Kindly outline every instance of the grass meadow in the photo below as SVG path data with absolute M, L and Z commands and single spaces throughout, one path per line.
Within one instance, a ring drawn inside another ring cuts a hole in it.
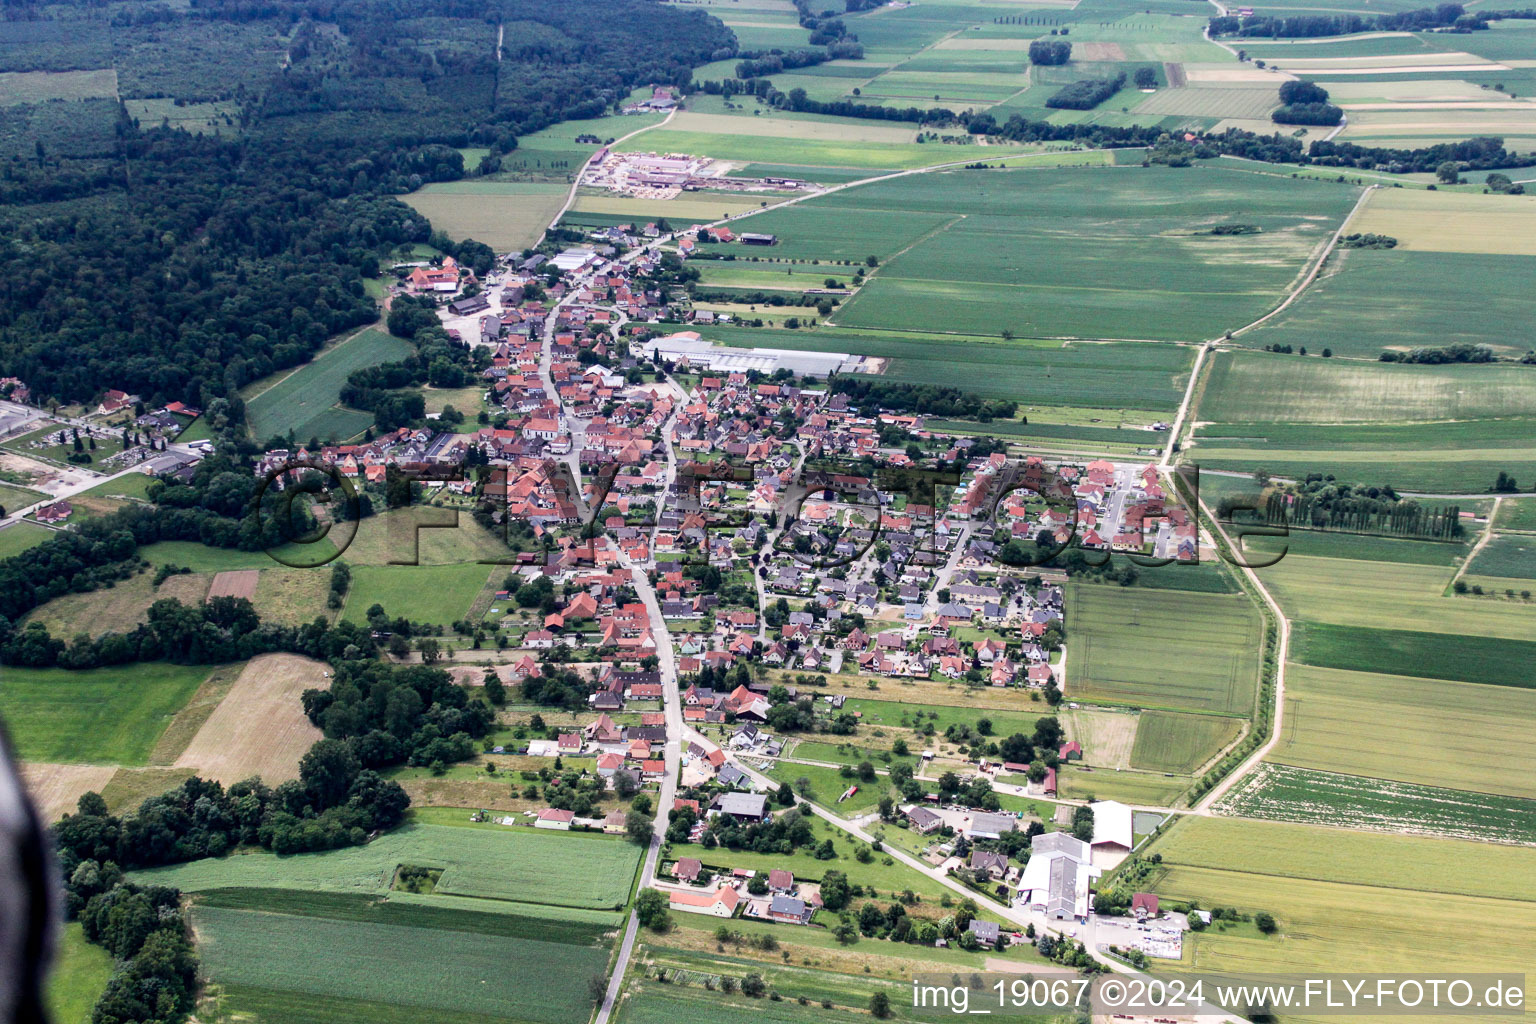
M 351 373 L 362 368 L 405 358 L 414 350 L 409 343 L 372 326 L 350 336 L 298 368 L 251 386 L 246 392 L 247 416 L 252 436 L 260 440 L 291 433 L 302 442 L 313 436 L 343 440 L 362 432 L 372 421 L 370 414 L 338 406 L 340 390 Z
M 71 922 L 62 928 L 51 972 L 46 983 L 45 1000 L 53 1024 L 90 1024 L 93 1007 L 105 989 L 113 970 L 113 958 L 103 947 L 86 941 L 82 927 L 78 922 Z
M 146 765 L 159 737 L 212 670 L 209 666 L 180 666 L 161 663 L 136 663 L 81 671 L 9 667 L 0 686 L 0 708 L 19 758 L 30 761 Z
M 1268 758 L 1286 765 L 1455 789 L 1536 798 L 1536 753 L 1528 739 L 1536 720 L 1536 690 L 1373 672 L 1339 670 L 1292 663 L 1287 667 L 1286 706 L 1280 742 Z
M 0 530 L 0 559 L 13 557 L 39 544 L 53 536 L 55 531 L 25 520 L 19 520 Z
M 1245 717 L 1252 713 L 1257 685 L 1261 619 L 1246 596 L 1080 584 L 1068 584 L 1066 617 L 1071 634 L 1067 694 L 1072 699 L 1166 710 L 1210 712 Z

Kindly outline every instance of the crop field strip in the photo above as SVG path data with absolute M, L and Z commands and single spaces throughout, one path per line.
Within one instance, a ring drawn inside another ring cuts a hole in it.
M 1388 628 L 1368 628 L 1304 621 L 1295 624 L 1290 652 L 1292 660 L 1319 667 L 1457 681 L 1504 687 L 1536 688 L 1528 668 L 1536 662 L 1536 642 L 1522 638 L 1501 638 Z
M 1073 665 L 1069 674 L 1068 695 L 1074 699 L 1168 710 L 1185 710 L 1244 716 L 1252 713 L 1258 670 L 1259 616 L 1245 595 L 1227 595 L 1072 583 L 1067 590 L 1067 619 L 1073 634 Z
M 1357 830 L 1529 845 L 1536 846 L 1536 799 L 1461 790 L 1295 767 L 1265 761 L 1228 791 L 1211 807 L 1217 814 L 1305 824 L 1331 825 Z
M 1536 624 L 1536 606 L 1517 601 L 1485 600 L 1447 596 L 1452 572 L 1441 567 L 1330 558 L 1290 554 L 1273 565 L 1256 571 L 1290 617 L 1301 621 L 1393 631 L 1406 623 L 1420 624 L 1437 632 L 1525 641 Z
M 632 845 L 615 840 L 560 833 L 551 835 L 530 829 L 491 831 L 429 825 L 408 825 L 361 847 L 285 859 L 264 853 L 226 860 L 207 860 L 139 873 L 145 878 L 190 892 L 234 888 L 277 888 L 377 895 L 387 894 L 396 866 L 406 864 L 445 868 L 436 891 L 443 894 L 473 897 L 480 910 L 530 913 L 532 905 L 608 911 L 626 903 L 640 851 Z M 580 873 L 567 870 L 575 858 L 583 864 Z
M 884 376 L 892 381 L 961 387 L 987 397 L 1015 399 L 1026 392 L 1034 403 L 1081 407 L 1107 404 L 1126 394 L 1135 394 L 1138 406 L 1173 411 L 1181 401 L 1195 353 L 1185 346 L 1131 343 L 1085 344 L 1036 343 L 1028 339 L 989 340 L 924 333 L 869 332 L 821 328 L 814 330 L 775 330 L 744 328 L 716 328 L 709 333 L 712 340 L 732 345 L 759 346 L 812 351 L 843 351 L 891 360 Z
M 1536 720 L 1536 689 L 1314 667 L 1292 663 L 1287 670 L 1286 707 L 1280 742 L 1268 759 L 1293 766 L 1455 789 L 1536 799 L 1536 751 L 1528 741 Z
M 463 1012 L 542 1024 L 564 1024 L 589 1006 L 585 986 L 572 980 L 604 972 L 608 953 L 598 948 L 524 938 L 495 937 L 437 926 L 425 927 L 197 906 L 192 913 L 204 969 L 217 982 L 277 992 L 377 1002 L 429 1011 Z M 412 961 L 431 972 L 433 984 L 423 986 L 418 970 L 401 970 L 401 953 L 407 949 Z M 323 949 L 327 956 L 305 955 Z

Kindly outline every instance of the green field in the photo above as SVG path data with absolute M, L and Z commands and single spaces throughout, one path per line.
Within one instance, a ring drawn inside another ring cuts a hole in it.
M 618 840 L 523 828 L 492 831 L 429 825 L 407 825 L 358 848 L 282 857 L 259 852 L 217 860 L 205 860 L 138 873 L 146 880 L 193 892 L 232 888 L 273 888 L 384 895 L 398 864 L 445 868 L 436 893 L 474 897 L 473 906 L 481 911 L 519 913 L 518 904 L 539 904 L 557 907 L 611 910 L 626 904 L 640 849 Z
M 247 395 L 247 416 L 252 436 L 259 440 L 292 432 L 301 444 L 313 436 L 343 440 L 362 432 L 372 421 L 370 414 L 338 406 L 340 389 L 355 370 L 408 357 L 414 350 L 409 343 L 373 326 L 354 334 L 298 368 L 252 387 Z
M 1277 821 L 1339 826 L 1367 831 L 1410 834 L 1536 845 L 1536 799 L 1467 791 L 1313 770 L 1265 762 L 1221 797 L 1214 806 L 1216 813 Z
M 1468 574 L 1528 580 L 1536 580 L 1536 538 L 1514 535 L 1493 537 L 1478 553 L 1468 567 Z
M 237 987 L 222 1010 L 237 1015 L 244 1005 L 240 990 L 254 989 L 271 999 L 303 1005 L 312 997 L 338 1001 L 363 1000 L 348 1014 L 352 1020 L 377 1020 L 368 1004 L 409 1007 L 451 1020 L 458 1014 L 560 1024 L 583 1017 L 590 1007 L 585 979 L 605 972 L 608 954 L 601 948 L 523 938 L 493 937 L 436 925 L 409 926 L 197 906 L 192 915 L 203 969 L 217 984 Z M 410 969 L 403 969 L 402 956 L 408 956 Z M 294 1020 L 286 1010 L 277 1019 Z
M 1372 884 L 1395 889 L 1433 891 L 1491 898 L 1536 901 L 1536 849 L 1492 844 L 1425 840 L 1411 836 L 1342 831 L 1311 826 L 1190 815 L 1169 830 L 1156 844 L 1165 864 L 1221 870 L 1245 870 L 1273 876 L 1343 883 Z M 1325 847 L 1329 855 L 1316 856 Z
M 1528 497 L 1522 498 L 1504 497 L 1500 503 L 1493 527 L 1499 531 L 1536 532 L 1536 498 Z
M 353 569 L 351 586 L 342 612 L 345 621 L 365 623 L 368 609 L 376 603 L 382 605 L 391 617 L 406 617 L 409 621 L 446 625 L 465 617 L 475 599 L 486 585 L 494 569 L 482 564 L 465 563 L 438 565 L 360 565 Z
M 50 538 L 56 532 L 48 528 L 25 520 L 20 520 L 0 530 L 0 559 L 12 557 Z
M 1152 711 L 1141 714 L 1131 757 L 1131 767 L 1136 769 L 1187 774 L 1192 773 L 1237 736 L 1241 724 L 1231 717 Z
M 884 245 L 864 244 L 870 254 L 894 253 L 856 297 L 834 314 L 835 324 L 850 328 L 1050 337 L 1198 340 L 1244 325 L 1270 308 L 1353 203 L 1355 190 L 1206 166 L 1181 172 L 1160 168 L 1036 169 L 1012 171 L 957 170 L 910 176 L 858 187 L 744 220 L 755 229 L 777 234 L 786 254 L 858 259 L 861 233 L 884 232 Z M 1258 235 L 1215 236 L 1210 228 L 1239 221 L 1261 227 Z
M 0 482 L 0 506 L 9 511 L 17 510 L 43 500 L 49 497 L 45 493 L 5 482 Z
M 1326 271 L 1299 300 L 1272 321 L 1241 337 L 1247 345 L 1288 344 L 1317 353 L 1327 346 L 1337 354 L 1375 358 L 1386 348 L 1401 350 L 1460 342 L 1491 345 L 1509 355 L 1525 352 L 1523 289 L 1536 271 L 1536 257 L 1363 249 L 1344 251 L 1333 256 Z M 1414 281 L 1412 289 L 1400 287 L 1404 281 Z
M 1245 596 L 1069 583 L 1066 610 L 1071 655 L 1066 690 L 1069 699 L 1170 710 L 1191 710 L 1245 716 L 1253 712 L 1258 677 L 1259 615 Z
M 1102 769 L 1090 770 L 1074 766 L 1058 769 L 1058 794 L 1064 799 L 1111 799 L 1139 806 L 1169 806 L 1189 788 L 1192 780 L 1186 776 L 1170 776 L 1162 772 L 1144 772 Z
M 895 382 L 954 386 L 983 395 L 1052 406 L 1106 407 L 1131 395 L 1139 409 L 1174 410 L 1182 400 L 1194 354 L 1184 346 L 1129 343 L 1081 344 L 980 338 L 970 335 L 952 337 L 931 333 L 879 332 L 823 327 L 812 330 L 713 328 L 709 339 L 726 344 L 782 348 L 803 351 L 842 351 L 889 360 L 884 377 Z
M 93 1007 L 105 989 L 113 970 L 112 956 L 102 947 L 85 941 L 81 924 L 73 922 L 63 926 L 46 988 L 46 1004 L 53 1024 L 90 1024 Z
M 185 666 L 148 662 L 79 671 L 8 667 L 0 684 L 0 710 L 20 758 L 27 761 L 145 765 L 159 737 L 212 670 L 207 666 Z
M 228 570 L 280 568 L 288 564 L 319 564 L 327 561 L 335 554 L 335 545 L 327 537 L 307 545 L 292 544 L 279 546 L 270 554 L 263 551 L 247 552 L 232 548 L 214 548 L 192 541 L 161 541 L 140 547 L 140 555 L 151 565 L 173 565 L 188 568 L 197 573 L 214 573 Z M 274 555 L 286 560 L 281 562 L 275 560 Z
M 1280 742 L 1268 758 L 1289 765 L 1455 789 L 1536 798 L 1536 751 L 1528 741 L 1536 720 L 1536 690 L 1517 687 L 1497 687 L 1407 675 L 1322 668 L 1292 663 L 1286 673 L 1286 706 Z
M 1215 355 L 1199 412 L 1202 419 L 1223 423 L 1328 424 L 1434 423 L 1439 430 L 1448 429 L 1443 421 L 1451 421 L 1536 416 L 1536 376 L 1513 364 L 1486 364 L 1438 366 L 1335 361 L 1265 353 L 1223 352 Z
M 1536 663 L 1536 641 L 1514 638 L 1498 638 L 1383 628 L 1368 628 L 1309 622 L 1295 623 L 1289 652 L 1292 660 L 1313 666 L 1520 688 L 1536 687 L 1528 667 Z
M 1393 631 L 1410 622 L 1432 632 L 1520 640 L 1530 637 L 1536 622 L 1536 605 L 1527 602 L 1449 596 L 1452 571 L 1444 567 L 1329 558 L 1290 554 L 1275 564 L 1256 571 L 1292 620 Z M 1437 670 L 1432 674 L 1441 678 L 1458 678 L 1470 668 L 1463 668 L 1449 674 Z M 1370 667 L 1351 664 L 1334 667 Z

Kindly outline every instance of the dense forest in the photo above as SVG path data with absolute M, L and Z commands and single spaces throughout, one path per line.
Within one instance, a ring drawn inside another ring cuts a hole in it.
M 247 382 L 310 359 L 328 337 L 377 318 L 363 284 L 395 247 L 429 240 L 430 224 L 392 196 L 465 174 L 459 146 L 515 149 L 519 136 L 567 118 L 595 116 L 622 101 L 636 84 L 688 82 L 693 65 L 736 54 L 732 33 L 706 14 L 638 0 L 593 0 L 578 7 L 551 0 L 447 0 L 426 17 L 404 0 L 203 0 L 186 10 L 74 1 L 44 6 L 8 5 L 0 34 L 0 71 L 115 68 L 124 103 L 103 101 L 43 104 L 6 108 L 16 132 L 0 123 L 0 362 L 45 401 L 88 402 L 111 387 L 142 395 L 151 404 L 179 400 L 201 407 L 231 439 L 241 432 L 245 412 L 236 391 Z M 230 130 L 194 136 L 129 112 L 157 100 L 211 105 Z

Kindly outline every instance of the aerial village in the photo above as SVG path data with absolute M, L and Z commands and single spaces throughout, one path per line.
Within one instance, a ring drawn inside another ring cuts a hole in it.
M 767 775 L 809 733 L 858 734 L 860 715 L 844 710 L 850 678 L 870 687 L 916 680 L 1012 690 L 1044 715 L 1071 696 L 1061 672 L 1069 643 L 1061 572 L 1018 554 L 1060 546 L 1192 561 L 1199 553 L 1194 518 L 1165 493 L 1155 466 L 1111 463 L 1054 464 L 989 440 L 930 431 L 922 416 L 859 402 L 830 386 L 840 372 L 871 372 L 845 356 L 714 346 L 694 330 L 675 277 L 696 232 L 665 233 L 651 226 L 603 229 L 579 247 L 502 257 L 482 280 L 450 259 L 400 267 L 396 295 L 430 296 L 451 339 L 488 350 L 482 422 L 398 429 L 355 444 L 268 450 L 256 469 L 282 488 L 317 459 L 362 490 L 383 490 L 393 474 L 412 482 L 420 501 L 471 510 L 505 535 L 516 554 L 485 622 L 502 657 L 489 670 L 505 685 L 573 682 L 587 693 L 585 723 L 519 744 L 518 755 L 592 760 L 593 785 L 625 794 L 651 794 L 672 855 L 655 881 L 677 911 L 809 925 L 827 898 L 787 872 L 717 876 L 684 851 L 742 829 L 796 845 L 795 792 Z M 888 769 L 906 799 L 853 820 L 903 830 L 925 862 L 1056 926 L 1087 927 L 1093 880 L 1132 850 L 1132 808 L 1102 800 L 1090 817 L 1042 823 L 999 808 L 995 794 L 1055 798 L 1058 765 L 1081 756 L 1080 746 L 1048 731 L 1010 758 L 913 751 L 917 763 Z M 502 824 L 626 831 L 623 811 L 599 815 L 590 802 L 563 800 L 524 814 L 487 814 Z M 1159 919 L 1155 897 L 1138 898 L 1116 942 L 1155 955 L 1177 956 L 1182 920 Z M 1026 936 L 974 919 L 962 941 L 996 948 Z M 859 790 L 859 774 L 845 768 L 847 787 L 832 808 Z

